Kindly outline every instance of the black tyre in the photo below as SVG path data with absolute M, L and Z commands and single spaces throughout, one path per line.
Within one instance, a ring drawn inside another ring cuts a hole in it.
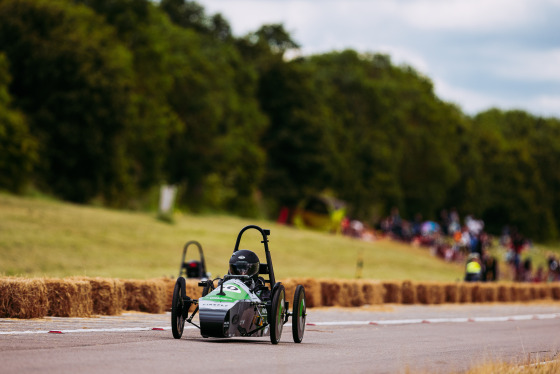
M 272 300 L 270 320 L 270 337 L 272 344 L 278 344 L 282 333 L 286 313 L 285 306 L 285 289 L 283 285 L 279 285 L 275 290 Z
M 305 293 L 303 285 L 297 285 L 294 295 L 293 311 L 292 318 L 292 329 L 293 339 L 295 343 L 300 343 L 303 339 L 304 332 L 306 323 L 306 308 Z
M 183 277 L 179 277 L 176 282 L 173 293 L 172 301 L 171 316 L 171 324 L 173 337 L 176 339 L 180 339 L 183 333 L 185 321 L 185 315 L 188 314 L 188 309 L 190 306 L 185 303 L 181 294 L 185 292 L 185 280 Z

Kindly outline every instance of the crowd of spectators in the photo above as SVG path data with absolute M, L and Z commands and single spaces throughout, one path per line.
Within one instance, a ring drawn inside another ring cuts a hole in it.
M 412 245 L 426 247 L 435 255 L 446 261 L 464 263 L 466 270 L 469 262 L 475 261 L 480 264 L 480 273 L 478 277 L 468 277 L 482 281 L 496 281 L 499 277 L 498 259 L 490 253 L 489 249 L 492 245 L 492 238 L 484 230 L 484 221 L 468 215 L 461 219 L 456 209 L 446 210 L 441 211 L 440 218 L 437 222 L 432 220 L 424 220 L 421 214 L 416 214 L 412 221 L 404 220 L 400 215 L 398 208 L 393 208 L 389 216 L 384 218 L 376 229 L 369 228 L 360 221 L 347 219 L 343 222 L 342 233 L 347 235 L 365 240 L 374 240 L 380 237 L 388 237 L 392 239 L 411 243 Z M 540 265 L 535 271 L 530 255 L 522 258 L 522 254 L 531 248 L 531 242 L 522 236 L 520 232 L 516 229 L 505 228 L 499 243 L 506 252 L 506 262 L 510 268 L 513 280 L 523 282 L 535 282 L 560 281 L 560 262 L 557 256 L 552 253 L 548 254 L 548 268 Z

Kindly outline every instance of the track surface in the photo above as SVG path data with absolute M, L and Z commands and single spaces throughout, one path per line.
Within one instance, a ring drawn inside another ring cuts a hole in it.
M 308 324 L 302 344 L 292 343 L 291 327 L 285 326 L 280 344 L 274 347 L 267 338 L 253 339 L 202 339 L 196 329 L 186 329 L 181 340 L 172 339 L 169 314 L 154 315 L 134 313 L 116 317 L 81 318 L 49 318 L 38 320 L 0 319 L 0 373 L 152 373 L 156 372 L 253 373 L 258 370 L 270 373 L 402 373 L 408 368 L 413 372 L 435 372 L 446 373 L 463 370 L 489 360 L 503 360 L 520 364 L 529 359 L 547 360 L 560 358 L 560 303 L 540 304 L 412 306 L 388 305 L 378 307 L 346 309 L 309 309 Z

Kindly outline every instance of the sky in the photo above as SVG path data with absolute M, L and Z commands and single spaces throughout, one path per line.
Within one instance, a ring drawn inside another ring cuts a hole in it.
M 440 99 L 457 104 L 466 113 L 472 115 L 495 106 L 504 110 L 521 109 L 538 116 L 560 118 L 560 0 L 314 0 L 198 0 L 208 14 L 220 13 L 230 23 L 234 35 L 239 37 L 256 30 L 265 24 L 281 23 L 301 48 L 300 53 L 305 56 L 349 49 L 364 53 L 382 53 L 389 54 L 394 65 L 408 65 L 432 80 L 436 94 Z

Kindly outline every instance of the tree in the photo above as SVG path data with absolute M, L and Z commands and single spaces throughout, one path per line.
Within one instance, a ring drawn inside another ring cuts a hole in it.
M 11 106 L 11 98 L 8 91 L 8 86 L 10 82 L 10 78 L 8 70 L 8 64 L 5 55 L 0 53 L 0 188 L 4 188 L 13 192 L 21 192 L 26 184 L 30 182 L 32 173 L 32 169 L 36 161 L 36 151 L 37 143 L 30 133 L 28 125 L 25 118 L 21 112 L 14 110 Z
M 104 24 L 103 19 L 85 7 L 72 5 L 65 1 L 4 0 L 0 4 L 0 48 L 9 59 L 13 80 L 10 86 L 15 105 L 27 115 L 31 132 L 37 137 L 40 145 L 37 172 L 37 183 L 40 188 L 68 200 L 86 203 L 97 196 L 112 204 L 118 204 L 124 200 L 130 187 L 126 149 L 126 130 L 134 111 L 134 105 L 129 94 L 133 83 L 131 54 L 118 42 L 113 29 Z

